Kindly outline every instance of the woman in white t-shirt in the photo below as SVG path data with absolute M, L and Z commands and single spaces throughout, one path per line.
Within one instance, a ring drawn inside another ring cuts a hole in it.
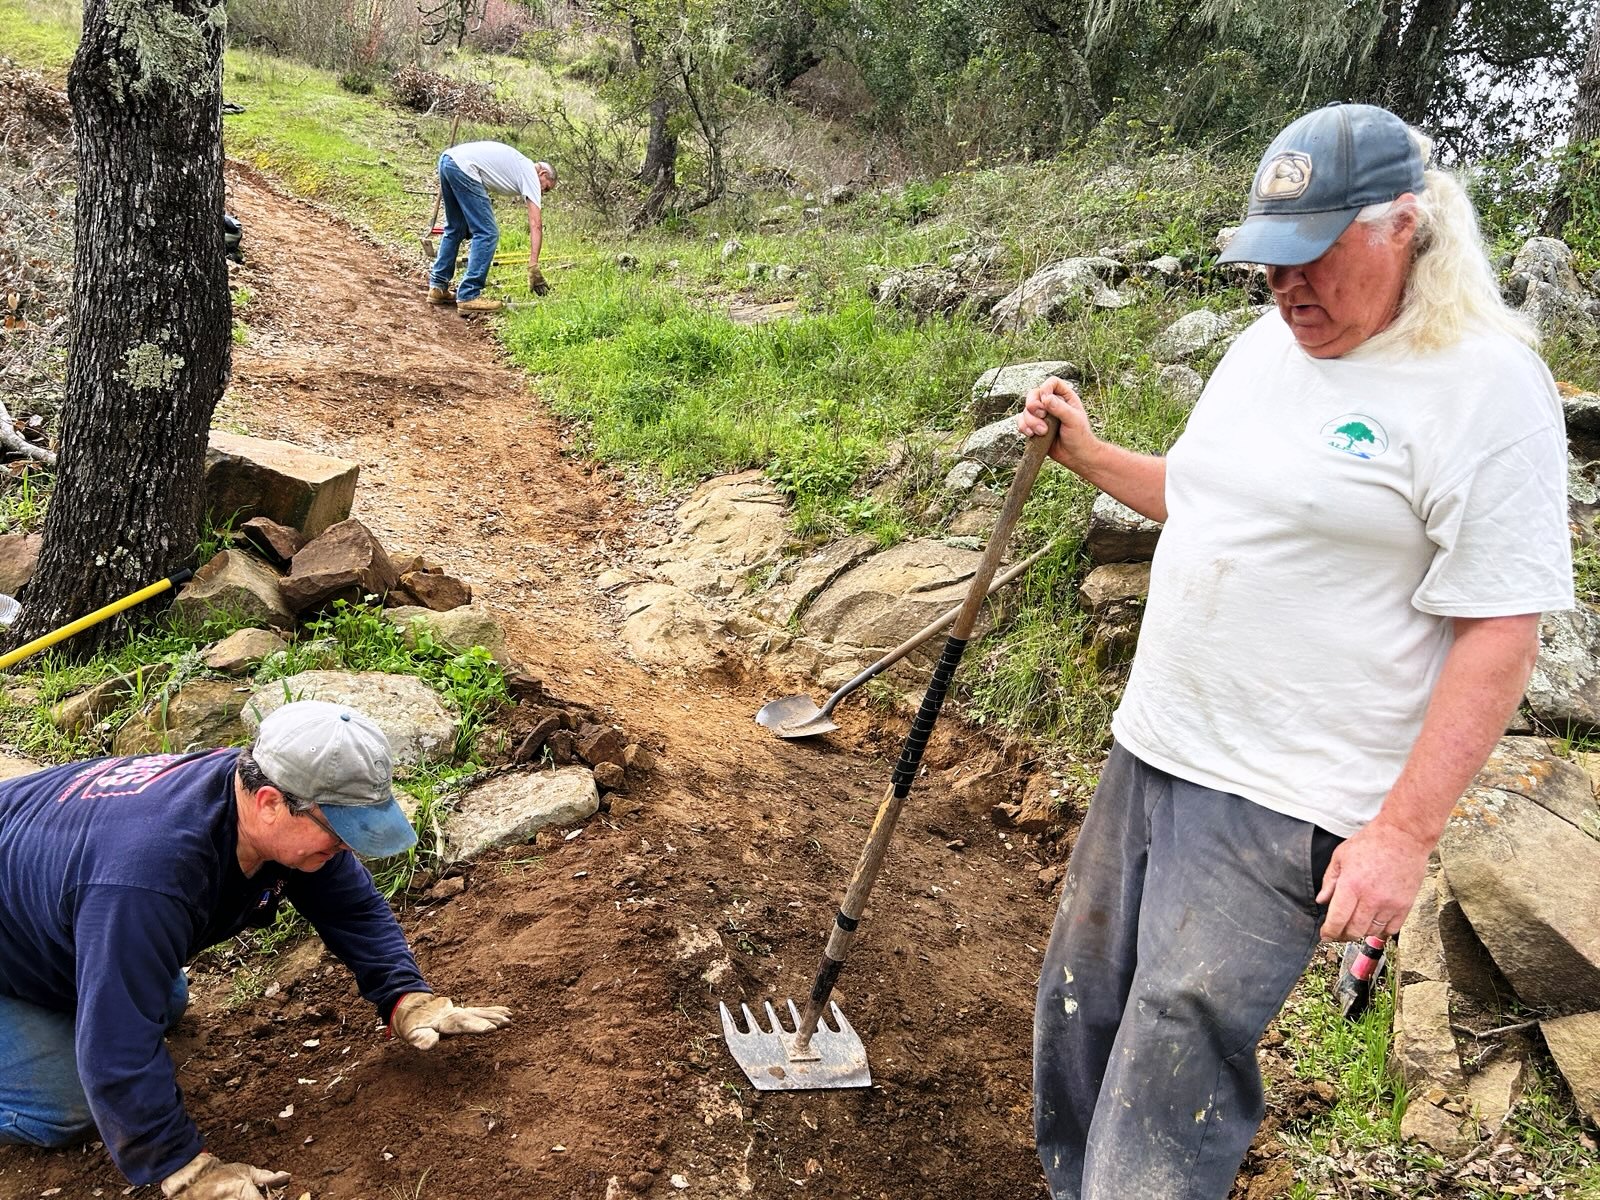
M 1035 437 L 1061 422 L 1052 457 L 1136 511 L 1163 523 L 1137 655 L 1113 727 L 1115 746 L 1075 848 L 1039 986 L 1035 1028 L 1035 1121 L 1039 1152 L 1054 1198 L 1225 1197 L 1265 1109 L 1254 1047 L 1322 938 L 1354 941 L 1398 932 L 1451 810 L 1500 737 L 1524 690 L 1537 652 L 1539 613 L 1573 605 L 1565 494 L 1566 443 L 1559 401 L 1530 330 L 1503 306 L 1466 195 L 1450 176 L 1425 168 L 1429 143 L 1383 108 L 1333 104 L 1300 118 L 1276 138 L 1258 166 L 1247 217 L 1221 260 L 1265 263 L 1276 305 L 1228 350 L 1168 457 L 1141 456 L 1097 439 L 1073 388 L 1054 378 L 1029 395 L 1018 428 Z

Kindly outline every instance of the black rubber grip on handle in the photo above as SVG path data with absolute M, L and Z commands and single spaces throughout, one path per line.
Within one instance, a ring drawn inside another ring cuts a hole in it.
M 892 777 L 894 794 L 902 800 L 908 795 L 932 730 L 940 713 L 948 689 L 967 644 L 967 640 L 952 636 L 946 639 L 944 649 L 918 711 L 908 733 Z
M 811 1000 L 819 1004 L 824 1003 L 831 994 L 837 979 L 843 968 L 844 961 L 831 959 L 825 955 L 820 965 L 811 990 Z

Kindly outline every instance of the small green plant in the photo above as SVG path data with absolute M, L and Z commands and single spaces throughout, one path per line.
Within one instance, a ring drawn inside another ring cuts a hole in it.
M 0 533 L 35 532 L 42 528 L 49 498 L 53 489 L 54 476 L 40 469 L 28 468 L 0 492 Z

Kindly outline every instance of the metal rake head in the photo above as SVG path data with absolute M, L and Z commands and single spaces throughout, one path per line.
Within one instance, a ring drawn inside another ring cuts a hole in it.
M 785 1029 L 771 1002 L 764 1002 L 767 1024 L 765 1030 L 747 1005 L 741 1004 L 744 1027 L 743 1031 L 725 1002 L 719 1006 L 724 1038 L 730 1052 L 758 1091 L 869 1087 L 872 1081 L 865 1046 L 836 1003 L 830 1002 L 812 1037 L 807 1053 L 800 1054 L 795 1047 L 796 1036 L 802 1017 L 792 999 L 786 1001 L 793 1028 Z

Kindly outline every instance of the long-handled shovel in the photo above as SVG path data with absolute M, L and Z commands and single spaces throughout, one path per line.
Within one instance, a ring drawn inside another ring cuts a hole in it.
M 970 582 L 967 597 L 955 621 L 912 726 L 835 920 L 803 1016 L 791 999 L 787 1003 L 795 1029 L 787 1030 L 770 1002 L 765 1003 L 767 1027 L 743 1004 L 743 1031 L 725 1003 L 719 1005 L 724 1038 L 733 1056 L 757 1090 L 804 1090 L 871 1086 L 871 1076 L 863 1043 L 836 1003 L 829 1000 L 883 861 L 901 809 L 917 773 L 926 745 L 1015 523 L 1056 433 L 1056 423 L 1052 418 L 1048 435 L 1030 439 L 983 557 Z M 825 1006 L 833 1024 L 822 1020 Z
M 755 717 L 757 723 L 772 730 L 776 736 L 787 739 L 797 739 L 823 734 L 839 728 L 831 719 L 831 713 L 841 700 L 895 664 L 953 622 L 961 612 L 962 605 L 950 609 L 899 646 L 852 678 L 833 693 L 819 710 L 809 696 L 798 694 L 781 697 L 770 701 L 759 710 Z M 1025 559 L 1009 567 L 989 584 L 986 594 L 991 595 L 1021 575 L 1053 548 L 1053 543 L 1048 543 Z

